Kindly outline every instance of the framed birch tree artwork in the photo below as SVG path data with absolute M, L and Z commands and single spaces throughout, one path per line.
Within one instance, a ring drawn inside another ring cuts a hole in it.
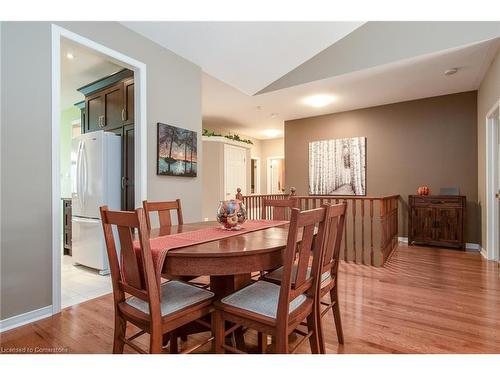
M 366 137 L 349 138 L 315 141 L 309 143 L 309 194 L 314 195 L 366 195 Z

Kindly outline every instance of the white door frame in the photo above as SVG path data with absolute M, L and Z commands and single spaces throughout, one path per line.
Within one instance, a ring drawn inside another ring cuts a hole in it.
M 257 195 L 261 194 L 261 175 L 260 177 L 261 171 L 261 158 L 257 156 L 254 156 L 250 159 L 255 161 L 255 165 L 256 167 L 254 172 L 254 176 L 256 176 L 255 181 L 255 193 L 253 193 Z
M 271 161 L 275 159 L 280 159 L 284 160 L 284 156 L 270 156 L 272 157 L 267 157 L 267 163 L 266 167 L 267 171 L 266 175 L 267 177 L 267 181 L 266 185 L 267 189 L 267 194 L 272 194 L 271 181 L 271 175 L 272 171 L 271 166 Z
M 107 56 L 111 60 L 134 71 L 135 99 L 134 107 L 135 115 L 135 198 L 136 206 L 140 206 L 142 200 L 147 199 L 147 130 L 146 107 L 146 65 L 132 58 L 52 23 L 52 116 L 52 229 L 52 313 L 55 314 L 61 311 L 61 231 L 62 221 L 60 209 L 60 125 L 61 69 L 60 65 L 61 41 L 63 37 Z
M 499 165 L 498 144 L 500 129 L 500 99 L 495 103 L 486 116 L 485 122 L 486 130 L 486 214 L 487 220 L 486 224 L 487 236 L 487 242 L 486 247 L 488 260 L 500 260 L 499 248 L 500 246 L 499 230 L 500 224 L 498 201 L 494 195 L 499 192 L 500 188 L 499 183 Z

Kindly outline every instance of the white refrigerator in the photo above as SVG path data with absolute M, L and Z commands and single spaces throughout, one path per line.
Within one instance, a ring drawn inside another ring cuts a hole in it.
M 72 141 L 72 161 L 73 165 L 72 188 L 72 262 L 99 270 L 99 274 L 109 274 L 109 267 L 100 217 L 99 206 L 108 205 L 111 210 L 120 210 L 121 206 L 121 137 L 113 133 L 100 131 L 83 134 Z

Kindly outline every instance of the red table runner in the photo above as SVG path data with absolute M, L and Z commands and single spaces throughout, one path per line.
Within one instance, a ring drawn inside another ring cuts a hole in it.
M 289 223 L 288 221 L 268 220 L 249 220 L 241 225 L 241 230 L 226 230 L 218 226 L 200 229 L 193 231 L 157 237 L 150 240 L 150 245 L 156 276 L 159 283 L 161 279 L 161 273 L 166 256 L 169 250 L 190 246 L 222 239 L 251 232 L 278 226 Z M 139 241 L 134 241 L 134 247 L 141 275 L 143 279 L 142 260 L 141 250 Z

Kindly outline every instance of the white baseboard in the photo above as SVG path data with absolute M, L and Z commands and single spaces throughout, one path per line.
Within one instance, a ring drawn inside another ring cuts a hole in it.
M 466 243 L 466 249 L 468 250 L 481 251 L 479 252 L 484 251 L 479 244 L 473 243 Z M 408 237 L 398 237 L 398 240 L 399 242 L 408 243 Z
M 49 317 L 53 315 L 52 305 L 50 305 L 39 309 L 8 318 L 0 320 L 0 332 L 4 332 L 23 325 L 45 318 Z
M 487 251 L 487 250 L 481 247 L 480 252 L 480 253 L 483 257 L 484 259 L 488 260 Z

